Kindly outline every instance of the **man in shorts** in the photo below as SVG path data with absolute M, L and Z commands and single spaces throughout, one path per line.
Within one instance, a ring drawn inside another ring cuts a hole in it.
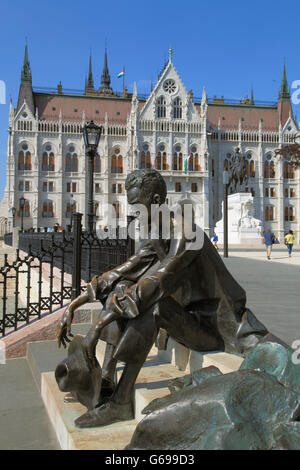
M 275 239 L 275 237 L 274 233 L 269 230 L 271 229 L 268 229 L 264 234 L 264 243 L 266 247 L 267 255 L 267 259 L 270 260 L 270 259 L 272 248 L 273 243 Z

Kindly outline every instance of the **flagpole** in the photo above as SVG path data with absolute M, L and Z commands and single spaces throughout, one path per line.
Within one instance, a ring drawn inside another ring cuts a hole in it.
M 124 73 L 123 76 L 123 91 L 124 93 L 125 83 L 125 67 L 123 66 Z

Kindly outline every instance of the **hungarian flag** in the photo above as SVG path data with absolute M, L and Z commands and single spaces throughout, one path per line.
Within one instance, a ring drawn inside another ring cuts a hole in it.
M 121 72 L 118 74 L 117 78 L 119 78 L 123 77 L 125 73 L 125 69 L 123 68 Z
M 190 159 L 192 155 L 193 154 L 189 154 L 187 158 L 185 159 L 184 168 L 185 173 L 187 173 Z

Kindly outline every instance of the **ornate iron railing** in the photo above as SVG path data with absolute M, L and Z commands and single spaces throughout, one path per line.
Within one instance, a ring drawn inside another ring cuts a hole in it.
M 134 242 L 128 238 L 104 239 L 99 239 L 95 233 L 82 232 L 81 221 L 82 214 L 73 214 L 73 233 L 21 233 L 19 237 L 19 248 L 14 255 L 5 253 L 0 269 L 0 336 L 4 336 L 39 318 L 45 313 L 51 313 L 57 308 L 61 308 L 84 289 L 85 283 L 90 281 L 93 276 L 101 274 L 124 262 L 134 251 Z M 13 243 L 9 234 L 5 238 L 6 243 Z

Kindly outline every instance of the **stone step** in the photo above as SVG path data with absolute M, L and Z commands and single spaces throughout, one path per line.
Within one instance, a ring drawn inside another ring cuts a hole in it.
M 62 361 L 67 355 L 67 351 L 64 347 L 58 348 L 57 340 L 50 340 L 46 341 L 37 341 L 27 344 L 27 360 L 35 381 L 39 390 L 41 389 L 41 374 L 44 372 L 54 371 L 58 363 Z M 89 324 L 81 323 L 72 325 L 72 333 L 86 335 L 91 325 Z
M 61 447 L 64 450 L 121 450 L 129 443 L 137 423 L 135 420 L 126 421 L 99 428 L 82 429 L 75 427 L 74 420 L 81 415 L 86 412 L 86 408 L 82 405 L 78 403 L 64 403 L 64 397 L 65 393 L 59 391 L 53 372 L 42 373 L 42 385 L 41 392 L 43 401 Z
M 203 354 L 192 352 L 170 339 L 167 351 L 158 353 L 157 347 L 153 347 L 149 354 L 147 359 L 136 380 L 134 405 L 135 419 L 130 421 L 122 422 L 99 428 L 80 429 L 75 426 L 74 420 L 85 412 L 86 408 L 78 403 L 64 403 L 64 393 L 59 391 L 53 372 L 42 372 L 41 387 L 41 392 L 44 403 L 62 449 L 101 450 L 122 450 L 130 441 L 137 423 L 144 417 L 142 410 L 153 400 L 169 394 L 168 384 L 171 380 L 184 375 L 194 370 L 212 365 L 218 366 L 223 373 L 231 372 L 239 368 L 242 358 L 228 354 L 219 352 Z M 102 365 L 105 351 L 105 342 L 99 341 L 96 352 L 98 360 Z M 117 375 L 119 379 L 123 370 L 124 364 L 118 362 Z M 177 366 L 181 366 L 181 371 Z
M 144 417 L 142 411 L 152 400 L 169 394 L 169 390 L 167 387 L 168 382 L 176 377 L 184 375 L 186 372 L 180 371 L 171 364 L 162 363 L 157 356 L 156 348 L 152 348 L 147 360 L 138 377 L 136 382 L 135 399 L 135 419 L 130 421 L 122 422 L 99 428 L 84 429 L 80 429 L 75 426 L 74 420 L 86 411 L 85 407 L 78 403 L 64 403 L 64 397 L 65 393 L 60 392 L 55 379 L 54 374 L 50 372 L 42 374 L 42 385 L 41 392 L 43 400 L 51 421 L 56 431 L 62 449 L 75 450 L 118 450 L 123 449 L 130 441 L 133 433 L 138 422 Z M 97 351 L 97 357 L 100 363 L 103 357 L 105 343 L 100 344 Z M 121 375 L 124 365 L 120 364 L 118 368 L 118 378 Z
M 46 411 L 40 394 L 36 386 L 27 361 L 24 357 L 15 359 L 8 359 L 5 364 L 0 364 L 0 420 L 1 424 L 0 443 L 0 450 L 59 450 L 60 446 L 53 428 Z

